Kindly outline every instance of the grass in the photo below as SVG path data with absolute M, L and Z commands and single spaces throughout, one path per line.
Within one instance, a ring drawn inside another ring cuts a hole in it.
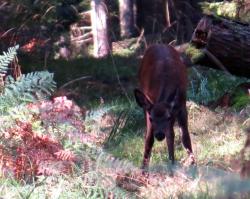
M 188 72 L 189 74 L 189 87 L 187 92 L 188 96 L 188 99 L 199 103 L 207 105 L 212 102 L 216 102 L 221 96 L 223 96 L 226 92 L 235 97 L 232 101 L 232 106 L 236 108 L 242 108 L 248 105 L 249 101 L 249 96 L 242 92 L 241 88 L 238 88 L 239 85 L 246 82 L 249 82 L 249 79 L 226 74 L 222 71 L 215 70 L 210 68 L 209 69 L 201 66 L 191 68 Z M 237 101 L 237 97 L 239 97 L 238 99 Z
M 228 109 L 229 110 L 223 109 L 212 110 L 196 103 L 203 103 L 205 104 L 219 98 L 221 94 L 220 92 L 227 92 L 236 82 L 240 83 L 246 80 L 227 76 L 222 73 L 212 70 L 204 70 L 204 68 L 197 68 L 190 72 L 190 79 L 195 83 L 198 90 L 193 91 L 195 95 L 189 95 L 189 99 L 197 102 L 189 102 L 188 104 L 190 131 L 193 138 L 194 145 L 198 163 L 205 164 L 213 162 L 216 163 L 227 160 L 225 168 L 230 165 L 230 159 L 237 158 L 238 155 L 243 146 L 245 138 L 244 132 L 241 126 L 242 119 L 239 119 L 239 114 L 237 111 Z M 121 110 L 130 111 L 128 115 L 122 119 L 121 123 L 125 120 L 130 121 L 124 124 L 114 133 L 113 137 L 106 146 L 106 149 L 116 157 L 129 160 L 139 167 L 141 165 L 144 143 L 143 135 L 145 130 L 145 124 L 143 112 L 135 103 L 131 104 L 127 103 L 124 99 L 116 102 L 116 107 L 121 107 Z M 168 160 L 167 147 L 165 142 L 156 142 L 152 152 L 152 165 L 161 164 L 165 164 Z M 175 128 L 176 136 L 176 159 L 179 161 L 186 156 L 181 143 L 180 133 L 177 127 Z M 112 118 L 116 121 L 119 111 L 113 111 Z M 204 78 L 208 78 L 208 81 L 202 87 L 200 85 Z M 190 85 L 189 90 L 190 91 L 195 88 Z M 113 107 L 107 102 L 106 107 Z M 247 103 L 242 106 L 247 107 Z M 246 115 L 244 119 L 248 119 Z M 200 121 L 196 121 L 198 117 Z
M 245 94 L 246 93 L 241 90 L 237 90 L 232 100 L 233 107 L 234 107 L 239 110 L 243 108 L 243 106 L 244 108 L 246 104 L 250 104 L 250 96 Z
M 228 158 L 227 167 L 230 163 L 229 159 L 236 157 L 244 144 L 244 134 L 239 121 L 232 123 L 223 119 L 234 113 L 233 109 L 230 113 L 223 113 L 223 109 L 218 112 L 209 109 L 199 105 L 199 103 L 206 104 L 219 98 L 224 93 L 231 90 L 246 79 L 230 76 L 212 69 L 207 69 L 199 67 L 189 70 L 190 84 L 188 92 L 189 100 L 196 101 L 189 106 L 190 129 L 196 149 L 197 160 L 202 164 L 211 163 L 211 161 L 218 162 L 223 161 Z M 142 111 L 134 102 L 132 92 L 133 87 L 126 85 L 125 89 L 130 99 L 129 101 L 125 95 L 119 95 L 121 91 L 117 85 L 117 79 L 109 78 L 116 75 L 114 70 L 106 67 L 112 62 L 110 59 L 100 61 L 90 58 L 85 62 L 88 67 L 93 69 L 81 69 L 87 74 L 93 74 L 99 81 L 99 77 L 103 81 L 108 78 L 109 80 L 111 83 L 107 86 L 111 88 L 112 98 L 107 97 L 111 94 L 105 88 L 103 93 L 99 90 L 95 90 L 91 87 L 92 91 L 91 95 L 94 93 L 104 97 L 104 104 L 97 101 L 89 105 L 92 109 L 89 118 L 87 118 L 87 130 L 100 133 L 103 132 L 105 136 L 109 136 L 109 131 L 113 134 L 109 140 L 106 139 L 105 146 L 106 150 L 118 158 L 122 159 L 126 159 L 138 166 L 141 164 L 144 144 L 144 117 Z M 131 62 L 128 57 L 124 56 L 116 56 L 117 59 L 122 58 L 117 62 L 119 63 L 118 72 L 121 79 L 126 78 L 130 84 L 134 82 L 135 75 L 137 67 L 134 62 L 132 68 L 124 70 Z M 152 165 L 161 164 L 168 161 L 166 142 L 156 142 L 152 154 Z M 179 161 L 186 156 L 181 143 L 178 128 L 176 128 L 176 158 Z M 127 112 L 122 118 L 118 118 L 122 111 Z M 108 117 L 109 117 L 110 125 L 104 124 Z M 241 109 L 248 105 L 248 101 L 244 104 L 242 104 Z M 76 67 L 81 61 L 80 59 L 76 61 Z M 233 118 L 238 118 L 236 112 Z M 199 122 L 196 122 L 197 118 L 199 118 Z M 58 62 L 54 62 L 59 66 Z M 216 138 L 219 140 L 212 140 Z
M 78 77 L 81 76 L 87 75 L 99 80 L 112 82 L 117 80 L 117 74 L 123 79 L 135 76 L 137 70 L 138 62 L 136 59 L 130 56 L 122 55 L 114 55 L 114 56 L 102 59 L 98 59 L 91 57 L 87 57 L 75 59 L 67 61 L 63 60 L 48 60 L 47 67 L 46 69 L 55 73 L 55 79 L 59 85 L 59 86 L 65 82 Z M 35 59 L 30 60 L 28 57 L 24 57 L 21 62 L 21 65 L 25 65 L 25 68 L 23 68 L 24 73 L 31 71 L 41 70 L 44 64 L 43 60 Z
M 132 92 L 135 85 L 138 60 L 132 58 L 130 52 L 125 50 L 122 55 L 116 55 L 112 58 L 97 60 L 93 58 L 82 58 L 66 62 L 59 60 L 48 61 L 49 70 L 54 72 L 59 87 L 66 82 L 82 76 L 91 76 L 92 78 L 82 82 L 76 82 L 69 87 L 68 91 L 76 90 L 77 94 L 74 98 L 81 105 L 87 106 L 88 110 L 85 121 L 85 132 L 98 140 L 94 143 L 79 143 L 67 141 L 62 142 L 66 148 L 73 150 L 80 158 L 71 176 L 67 175 L 39 178 L 36 182 L 29 184 L 21 184 L 11 179 L 3 180 L 0 184 L 0 197 L 9 198 L 105 198 L 109 193 L 117 194 L 119 198 L 167 198 L 214 198 L 221 191 L 230 190 L 231 183 L 226 183 L 225 179 L 230 178 L 229 182 L 235 182 L 235 177 L 230 171 L 237 172 L 240 166 L 239 156 L 245 140 L 244 128 L 249 125 L 249 112 L 247 108 L 249 101 L 241 100 L 239 109 L 229 108 L 213 108 L 203 105 L 215 100 L 238 83 L 246 80 L 230 77 L 222 73 L 200 67 L 189 70 L 190 83 L 188 94 L 189 101 L 187 105 L 189 114 L 189 127 L 195 154 L 198 166 L 192 171 L 188 168 L 183 168 L 180 162 L 186 155 L 181 143 L 180 133 L 176 125 L 175 130 L 176 134 L 175 147 L 175 155 L 178 163 L 174 169 L 174 176 L 170 176 L 166 142 L 155 142 L 150 163 L 151 172 L 148 180 L 150 184 L 139 185 L 139 192 L 134 192 L 121 188 L 117 180 L 117 173 L 128 173 L 135 174 L 141 164 L 144 145 L 144 138 L 145 124 L 143 112 L 135 103 Z M 42 61 L 34 60 L 38 63 L 29 62 L 26 71 L 38 69 L 32 66 L 38 64 L 41 69 Z M 240 188 L 234 192 L 239 191 L 243 181 L 238 179 L 234 185 Z M 34 124 L 34 128 L 39 128 L 39 124 Z M 225 184 L 221 189 L 220 185 L 221 181 Z M 236 97 L 235 105 L 238 101 Z
M 202 107 L 191 102 L 188 103 L 189 117 L 189 126 L 198 163 L 205 164 L 212 161 L 221 161 L 227 159 L 226 165 L 230 165 L 230 159 L 237 158 L 244 144 L 245 136 L 244 131 L 241 126 L 242 118 L 240 119 L 238 114 L 233 111 L 226 112 L 224 113 L 212 111 L 205 107 Z M 118 130 L 117 128 L 115 134 L 106 145 L 106 150 L 115 156 L 122 159 L 126 159 L 134 163 L 135 165 L 140 166 L 142 160 L 144 144 L 144 117 L 142 111 L 138 114 L 131 114 L 122 119 L 121 123 L 126 119 L 132 123 L 124 123 Z M 151 164 L 163 164 L 168 161 L 167 148 L 165 141 L 161 142 L 156 141 L 152 153 L 152 159 Z M 179 161 L 186 156 L 181 143 L 181 137 L 178 128 L 175 128 L 176 136 L 176 159 Z M 112 118 L 117 121 L 117 118 L 113 111 L 108 111 L 104 115 L 113 113 Z M 194 110 L 193 106 L 197 106 L 199 108 Z M 197 124 L 197 118 L 199 118 L 199 122 Z M 109 128 L 111 132 L 113 126 Z M 95 122 L 98 123 L 98 118 Z M 124 107 L 124 104 L 120 105 Z
M 133 198 L 137 195 L 125 191 L 118 186 L 113 175 L 121 170 L 128 172 L 132 167 L 132 174 L 135 167 L 128 166 L 124 161 L 130 162 L 136 166 L 140 166 L 142 158 L 144 121 L 142 111 L 137 108 L 135 104 L 131 105 L 125 100 L 118 100 L 110 104 L 105 104 L 95 108 L 86 118 L 86 129 L 89 134 L 109 136 L 109 132 L 115 127 L 111 122 L 116 122 L 121 111 L 131 109 L 132 111 L 119 121 L 122 125 L 116 131 L 115 135 L 106 146 L 104 151 L 97 152 L 89 148 L 77 146 L 73 147 L 81 157 L 82 163 L 86 157 L 94 162 L 93 166 L 87 167 L 91 169 L 84 172 L 84 164 L 79 164 L 80 167 L 76 168 L 71 176 L 57 176 L 38 179 L 37 183 L 25 184 L 20 184 L 14 181 L 8 180 L 2 182 L 0 186 L 0 196 L 6 198 L 105 198 L 108 190 L 112 190 L 112 193 L 117 194 L 122 198 Z M 228 171 L 230 167 L 230 159 L 238 156 L 244 142 L 244 135 L 240 125 L 241 121 L 247 118 L 239 118 L 239 113 L 231 111 L 223 113 L 223 110 L 213 111 L 192 102 L 189 102 L 188 107 L 190 117 L 189 122 L 194 149 L 198 162 L 198 171 L 196 171 L 194 177 L 187 171 L 181 167 L 177 167 L 174 177 L 169 177 L 169 171 L 165 171 L 165 166 L 167 166 L 167 151 L 165 142 L 157 142 L 153 148 L 152 159 L 150 166 L 152 170 L 151 177 L 149 177 L 150 185 L 140 187 L 140 198 L 162 198 L 162 196 L 176 198 L 214 198 L 219 190 L 228 190 L 228 186 L 236 186 L 242 185 L 242 181 L 238 181 L 232 185 L 228 182 L 235 182 L 233 176 L 230 181 L 225 181 L 222 188 L 219 189 L 220 181 L 231 175 Z M 178 162 L 186 155 L 181 145 L 178 130 L 176 128 L 176 153 Z M 221 169 L 225 170 L 226 175 L 218 176 L 217 169 L 215 172 L 213 168 L 219 168 L 219 172 L 224 173 Z M 129 117 L 129 122 L 123 124 L 122 121 Z M 101 141 L 99 147 L 104 146 Z M 203 176 L 211 176 L 208 179 Z M 196 121 L 199 117 L 199 123 Z M 225 120 L 226 117 L 233 117 L 229 118 Z M 93 183 L 88 184 L 93 180 Z M 203 126 L 206 128 L 199 128 Z M 235 192 L 240 191 L 236 189 Z
M 30 184 L 22 185 L 14 181 L 7 180 L 3 180 L 0 186 L 1 190 L 0 195 L 4 198 L 30 198 L 34 199 L 43 198 L 99 198 L 104 198 L 111 189 L 109 188 L 105 189 L 99 185 L 95 184 L 90 186 L 86 179 L 87 175 L 81 175 L 80 172 L 71 176 L 51 177 L 38 179 L 34 184 Z M 127 195 L 121 190 L 116 190 L 117 197 L 122 198 Z M 94 179 L 94 176 L 89 176 L 88 178 Z
M 78 78 L 88 76 L 86 77 L 91 77 L 80 81 L 74 82 L 61 91 L 62 93 L 66 93 L 71 96 L 78 104 L 83 105 L 89 108 L 93 108 L 99 104 L 101 99 L 102 100 L 110 102 L 114 101 L 118 98 L 126 98 L 126 100 L 132 100 L 131 96 L 133 88 L 130 83 L 134 81 L 134 86 L 135 84 L 138 64 L 138 60 L 131 56 L 127 57 L 128 56 L 121 54 L 123 55 L 115 55 L 111 57 L 104 59 L 97 59 L 90 57 L 81 58 L 67 61 L 61 60 L 52 60 L 48 61 L 48 70 L 54 73 L 58 88 L 59 88 L 67 82 L 74 80 Z M 31 59 L 25 58 L 21 64 L 26 66 L 23 69 L 24 73 L 35 70 L 42 70 L 43 62 L 36 59 Z

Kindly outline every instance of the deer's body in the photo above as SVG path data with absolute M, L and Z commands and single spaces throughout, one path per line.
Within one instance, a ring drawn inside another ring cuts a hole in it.
M 145 135 L 145 145 L 143 163 L 143 167 L 148 167 L 150 156 L 155 137 L 159 142 L 166 137 L 169 154 L 169 159 L 174 163 L 174 134 L 173 127 L 176 119 L 177 119 L 182 131 L 182 138 L 183 144 L 188 153 L 192 156 L 192 151 L 191 142 L 188 130 L 187 123 L 186 97 L 187 81 L 186 67 L 181 60 L 179 54 L 173 47 L 165 45 L 153 45 L 147 49 L 142 60 L 139 72 L 139 83 L 140 89 L 135 89 L 135 95 L 137 103 L 144 109 L 147 128 Z
M 150 99 L 152 103 L 156 103 L 159 97 L 164 93 L 164 97 L 170 95 L 174 92 L 176 88 L 180 89 L 179 93 L 185 95 L 181 97 L 185 98 L 187 82 L 186 69 L 185 65 L 181 61 L 179 55 L 173 47 L 164 45 L 153 45 L 147 50 L 143 58 L 139 72 L 139 85 L 145 95 Z

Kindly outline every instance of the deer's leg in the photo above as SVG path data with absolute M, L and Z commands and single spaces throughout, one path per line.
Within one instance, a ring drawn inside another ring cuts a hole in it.
M 148 167 L 150 159 L 152 149 L 154 142 L 154 138 L 153 134 L 152 127 L 151 123 L 149 119 L 149 115 L 146 111 L 145 116 L 146 114 L 146 120 L 147 128 L 145 134 L 145 139 L 144 154 L 143 158 L 142 169 L 146 169 Z
M 169 127 L 167 129 L 166 134 L 167 148 L 168 146 L 169 159 L 172 163 L 173 165 L 175 160 L 174 151 L 174 140 L 175 136 L 173 127 L 174 125 L 175 120 L 173 119 L 172 118 L 169 124 Z
M 188 118 L 186 106 L 183 106 L 183 107 L 179 113 L 177 117 L 179 125 L 181 129 L 182 137 L 182 142 L 185 149 L 192 160 L 191 159 L 191 164 L 193 164 L 195 162 L 193 154 L 191 142 L 190 135 L 188 129 Z

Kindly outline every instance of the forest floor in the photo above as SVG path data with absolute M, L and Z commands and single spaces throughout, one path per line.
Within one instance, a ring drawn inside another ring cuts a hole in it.
M 178 162 L 173 166 L 168 162 L 166 141 L 156 142 L 153 148 L 149 171 L 144 175 L 140 169 L 143 155 L 145 123 L 143 112 L 136 104 L 133 95 L 133 90 L 137 84 L 136 74 L 138 69 L 141 52 L 134 55 L 134 45 L 130 46 L 129 42 L 125 44 L 116 44 L 116 51 L 112 57 L 104 60 L 99 60 L 89 57 L 66 61 L 62 60 L 53 60 L 48 63 L 48 69 L 55 73 L 55 79 L 59 88 L 54 97 L 66 95 L 70 99 L 74 100 L 82 110 L 84 118 L 84 131 L 79 132 L 80 143 L 71 142 L 65 138 L 62 130 L 54 133 L 61 133 L 60 138 L 65 149 L 71 149 L 77 156 L 78 162 L 74 171 L 71 175 L 55 176 L 40 179 L 32 185 L 26 184 L 26 186 L 5 182 L 0 185 L 0 196 L 5 198 L 13 189 L 16 196 L 11 198 L 37 198 L 41 197 L 62 198 L 108 198 L 136 198 L 232 198 L 249 198 L 250 188 L 250 180 L 241 178 L 240 173 L 242 166 L 242 150 L 246 141 L 246 134 L 245 129 L 250 126 L 250 111 L 249 96 L 245 97 L 245 93 L 240 93 L 240 97 L 235 97 L 235 91 L 238 85 L 249 80 L 230 76 L 218 71 L 196 67 L 188 69 L 189 78 L 188 99 L 187 105 L 189 117 L 188 123 L 196 162 L 195 166 L 187 166 L 183 164 L 187 156 L 182 146 L 180 133 L 177 124 L 175 128 L 175 155 Z M 24 72 L 38 70 L 33 66 L 42 66 L 42 62 L 35 59 L 20 64 L 25 66 Z M 220 98 L 230 91 L 231 103 L 227 102 L 225 107 L 220 107 Z M 79 78 L 84 78 L 67 85 L 66 83 Z
M 244 146 L 246 138 L 246 132 L 243 130 L 250 125 L 250 106 L 248 105 L 242 108 L 224 107 L 219 107 L 217 99 L 211 103 L 207 98 L 206 105 L 202 105 L 201 98 L 211 97 L 205 92 L 212 93 L 212 87 L 203 90 L 199 89 L 187 103 L 189 115 L 189 127 L 197 166 L 185 167 L 183 163 L 187 157 L 182 145 L 178 126 L 175 126 L 176 137 L 175 144 L 175 153 L 177 160 L 177 164 L 172 167 L 168 160 L 166 142 L 156 142 L 153 148 L 149 171 L 147 176 L 143 175 L 140 169 L 143 155 L 145 122 L 142 111 L 135 103 L 132 92 L 136 84 L 136 71 L 138 67 L 139 60 L 131 60 L 128 49 L 124 48 L 126 56 L 122 58 L 117 55 L 113 58 L 119 64 L 111 66 L 104 66 L 109 67 L 108 71 L 116 71 L 108 74 L 109 78 L 104 75 L 100 78 L 84 82 L 81 87 L 85 88 L 80 94 L 79 99 L 83 101 L 90 101 L 92 95 L 96 99 L 95 103 L 87 105 L 88 109 L 85 122 L 86 131 L 93 139 L 93 144 L 102 148 L 112 157 L 114 162 L 109 162 L 107 167 L 105 166 L 104 172 L 110 173 L 116 185 L 132 194 L 133 196 L 145 198 L 164 198 L 168 197 L 179 198 L 190 198 L 239 197 L 248 196 L 250 182 L 240 178 L 240 172 L 242 165 L 241 152 Z M 189 69 L 190 78 L 192 82 L 198 77 L 193 74 L 203 75 L 203 79 L 199 82 L 202 84 L 203 80 L 209 77 L 209 70 L 201 68 Z M 226 84 L 227 81 L 223 81 L 224 75 L 221 79 L 221 84 Z M 210 75 L 211 77 L 216 79 L 215 75 Z M 223 97 L 223 88 L 220 94 Z M 220 88 L 213 88 L 219 90 L 220 93 Z M 209 83 L 205 86 L 209 87 Z M 125 69 L 126 66 L 130 68 Z
M 144 176 L 139 169 L 143 155 L 143 130 L 133 132 L 133 129 L 126 131 L 121 130 L 124 126 L 129 125 L 127 121 L 135 121 L 134 115 L 127 118 L 122 118 L 111 112 L 105 112 L 105 105 L 95 110 L 100 114 L 92 118 L 91 126 L 95 129 L 89 128 L 89 133 L 98 137 L 98 144 L 103 147 L 111 154 L 122 162 L 127 160 L 135 166 L 127 168 L 126 164 L 114 162 L 113 169 L 113 173 L 116 178 L 117 185 L 129 191 L 137 191 L 140 196 L 148 198 L 166 198 L 166 196 L 177 198 L 207 198 L 222 197 L 226 198 L 231 197 L 235 198 L 241 192 L 245 193 L 250 191 L 247 187 L 250 182 L 240 178 L 240 171 L 242 166 L 241 157 L 241 151 L 245 143 L 246 135 L 242 127 L 249 125 L 250 106 L 240 111 L 242 112 L 236 112 L 227 108 L 219 108 L 212 110 L 207 107 L 189 101 L 187 105 L 189 113 L 189 128 L 191 133 L 191 137 L 197 164 L 196 166 L 185 167 L 182 163 L 186 156 L 181 143 L 181 140 L 177 126 L 175 127 L 176 137 L 175 144 L 177 160 L 177 164 L 172 167 L 167 158 L 167 148 L 165 142 L 156 142 L 153 148 L 150 166 L 148 174 Z M 119 123 L 117 130 L 113 127 Z M 86 121 L 90 121 L 89 117 Z
M 188 124 L 194 153 L 197 165 L 189 166 L 184 165 L 187 155 L 183 148 L 179 128 L 175 125 L 175 148 L 176 164 L 172 165 L 168 159 L 166 141 L 155 142 L 148 172 L 143 174 L 140 168 L 143 156 L 145 124 L 143 112 L 134 101 L 133 90 L 137 84 L 137 71 L 143 52 L 143 46 L 150 45 L 146 41 L 135 38 L 113 43 L 114 54 L 106 59 L 96 59 L 92 57 L 81 57 L 66 61 L 62 60 L 49 59 L 45 65 L 44 57 L 35 54 L 20 58 L 19 62 L 23 73 L 32 72 L 45 69 L 54 73 L 58 88 L 52 97 L 67 96 L 70 101 L 63 97 L 55 98 L 42 104 L 48 105 L 48 113 L 44 114 L 31 111 L 30 107 L 14 107 L 10 115 L 4 115 L 0 118 L 1 128 L 1 142 L 7 133 L 7 140 L 6 144 L 11 150 L 7 152 L 7 156 L 14 154 L 10 159 L 5 159 L 2 146 L 0 146 L 0 198 L 36 199 L 45 198 L 86 198 L 90 199 L 103 198 L 146 198 L 151 199 L 180 198 L 216 198 L 221 199 L 250 198 L 250 180 L 241 176 L 243 153 L 247 135 L 246 130 L 250 125 L 250 105 L 249 90 L 241 89 L 243 83 L 250 83 L 249 79 L 231 76 L 222 72 L 197 66 L 188 69 L 189 82 L 187 107 L 188 111 Z M 18 132 L 26 133 L 23 149 L 31 138 L 32 142 L 26 152 L 31 151 L 40 144 L 44 144 L 33 156 L 21 166 L 20 170 L 25 171 L 19 180 L 14 178 L 13 171 L 8 173 L 7 167 L 13 166 L 8 164 L 18 159 L 25 160 L 25 153 L 18 157 L 15 150 L 15 144 L 20 147 L 21 139 Z M 32 166 L 34 159 L 39 161 L 53 164 L 44 165 L 44 175 L 34 175 Z M 6 123 L 5 118 L 11 125 L 10 131 L 18 136 L 11 140 L 7 132 L 3 131 Z M 21 119 L 31 124 L 32 128 L 23 129 L 15 123 Z M 162 43 L 162 36 L 152 35 L 151 43 Z M 64 163 L 72 163 L 72 159 L 74 164 L 66 164 L 69 174 L 63 170 Z M 45 138 L 45 142 L 37 143 L 38 138 Z M 55 144 L 61 153 L 55 152 Z M 45 114 L 47 123 L 41 119 Z M 72 101 L 76 102 L 77 106 L 73 105 Z M 57 110 L 51 112 L 51 107 Z M 34 103 L 34 107 L 41 106 Z M 35 136 L 35 133 L 44 137 Z

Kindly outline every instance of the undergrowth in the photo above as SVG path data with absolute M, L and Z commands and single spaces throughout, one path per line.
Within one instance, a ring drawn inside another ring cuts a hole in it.
M 103 163 L 106 159 L 110 159 L 108 155 L 103 155 L 102 150 L 92 145 L 83 148 L 83 141 L 89 144 L 96 138 L 88 136 L 84 132 L 84 126 L 83 119 L 85 112 L 65 97 L 58 97 L 51 101 L 46 100 L 56 86 L 53 80 L 53 75 L 44 73 L 40 76 L 41 73 L 31 73 L 33 74 L 22 75 L 15 80 L 10 77 L 6 77 L 4 86 L 0 98 L 3 102 L 1 117 L 1 129 L 0 156 L 1 160 L 0 165 L 1 182 L 0 189 L 0 196 L 6 198 L 41 198 L 39 197 L 50 198 L 105 198 L 109 195 L 113 197 L 123 198 L 130 195 L 123 190 L 120 190 L 110 178 L 108 173 L 103 171 Z M 11 62 L 12 50 L 15 52 L 17 48 L 9 50 L 9 54 L 5 54 L 3 65 L 4 66 Z
M 236 93 L 239 85 L 243 83 L 250 82 L 250 79 L 235 76 L 226 74 L 222 71 L 219 71 L 214 69 L 210 69 L 200 66 L 190 68 L 189 73 L 189 87 L 187 92 L 189 100 L 191 100 L 202 104 L 207 105 L 212 102 L 214 102 L 226 93 L 232 94 L 236 95 L 232 103 L 232 107 L 238 108 L 242 108 L 249 104 L 249 95 L 242 93 Z
M 53 76 L 49 72 L 50 83 L 37 73 L 32 74 L 40 79 L 32 81 L 36 77 L 26 75 L 16 81 L 12 79 L 9 83 L 13 85 L 14 89 L 9 89 L 8 93 L 19 93 L 11 96 L 21 101 L 13 101 L 13 103 L 6 103 L 1 115 L 1 132 L 0 153 L 1 159 L 0 166 L 1 170 L 0 197 L 7 198 L 151 198 L 213 198 L 217 196 L 234 197 L 236 193 L 250 191 L 243 187 L 231 189 L 235 192 L 230 192 L 231 186 L 249 185 L 249 182 L 238 178 L 235 174 L 228 172 L 238 168 L 233 168 L 231 161 L 237 160 L 244 143 L 244 134 L 243 127 L 249 125 L 249 107 L 240 102 L 240 112 L 233 109 L 219 109 L 212 110 L 199 104 L 206 104 L 220 96 L 221 92 L 230 91 L 230 87 L 237 85 L 246 80 L 231 77 L 208 70 L 197 68 L 189 71 L 191 81 L 188 93 L 189 98 L 197 102 L 187 102 L 189 114 L 189 125 L 198 167 L 183 168 L 180 162 L 186 155 L 181 143 L 181 138 L 177 126 L 175 127 L 176 137 L 176 153 L 177 163 L 173 168 L 168 162 L 166 143 L 157 141 L 153 149 L 149 175 L 145 177 L 137 167 L 141 164 L 144 142 L 143 136 L 145 124 L 143 112 L 134 102 L 132 94 L 132 88 L 127 85 L 125 90 L 128 98 L 124 95 L 116 97 L 112 96 L 110 100 L 101 98 L 91 110 L 81 109 L 73 102 L 64 97 L 58 97 L 51 100 L 46 100 L 54 89 Z M 111 84 L 118 79 L 116 75 L 122 73 L 126 83 L 128 76 L 136 69 L 132 69 L 127 73 L 125 67 L 117 72 L 112 73 L 113 77 L 109 79 Z M 110 74 L 105 64 L 97 74 L 103 82 Z M 16 89 L 19 85 L 17 81 L 29 81 L 33 88 L 29 89 L 26 83 L 20 83 L 20 87 L 25 89 Z M 98 67 L 98 63 L 93 69 L 88 69 L 94 75 Z M 112 87 L 112 92 L 120 92 L 122 88 Z M 27 91 L 32 97 L 27 99 L 23 97 Z M 2 96 L 6 94 L 4 86 Z M 106 71 L 102 77 L 103 70 Z M 72 74 L 71 78 L 77 74 Z M 43 80 L 46 84 L 42 84 Z

